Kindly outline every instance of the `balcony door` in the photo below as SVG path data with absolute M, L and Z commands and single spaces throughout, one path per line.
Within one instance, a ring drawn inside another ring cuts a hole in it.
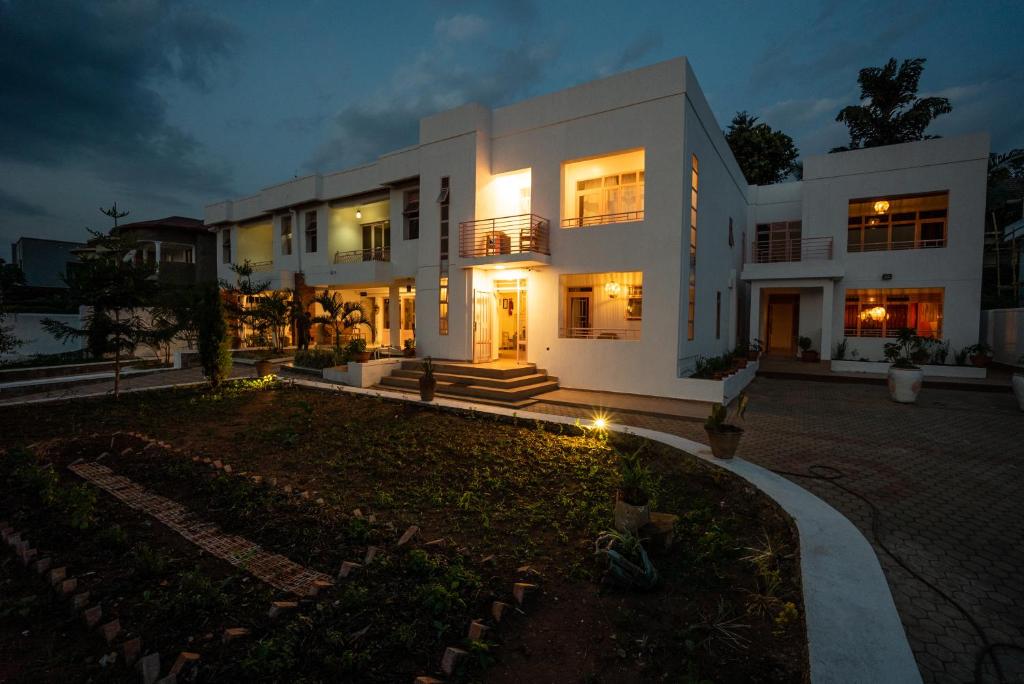
M 801 257 L 800 250 L 802 226 L 801 220 L 757 225 L 755 256 L 756 262 L 765 263 L 799 261 Z
M 390 225 L 388 221 L 385 221 L 362 225 L 363 261 L 390 261 Z

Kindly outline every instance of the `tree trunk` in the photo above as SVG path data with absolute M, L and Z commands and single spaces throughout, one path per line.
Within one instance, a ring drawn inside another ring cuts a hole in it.
M 115 400 L 119 398 L 120 371 L 120 336 L 116 329 L 119 327 L 119 311 L 115 309 L 115 366 L 114 370 L 115 374 L 114 381 L 114 396 Z

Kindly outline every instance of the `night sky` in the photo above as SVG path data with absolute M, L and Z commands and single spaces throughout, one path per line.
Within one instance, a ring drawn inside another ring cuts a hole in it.
M 97 208 L 115 201 L 138 221 L 173 214 L 201 217 L 204 203 L 254 193 L 262 187 L 314 171 L 334 171 L 416 141 L 420 116 L 472 101 L 497 106 L 677 56 L 688 55 L 721 127 L 741 108 L 793 136 L 803 154 L 818 154 L 847 141 L 845 128 L 833 120 L 841 106 L 857 103 L 857 69 L 881 65 L 889 58 L 927 57 L 920 94 L 948 96 L 954 109 L 929 130 L 942 136 L 987 129 L 995 152 L 1024 146 L 1024 1 L 978 2 L 905 1 L 888 3 L 836 2 L 520 2 L 213 2 L 0 0 L 0 256 L 10 258 L 6 244 L 22 235 L 82 240 L 85 227 L 108 228 Z

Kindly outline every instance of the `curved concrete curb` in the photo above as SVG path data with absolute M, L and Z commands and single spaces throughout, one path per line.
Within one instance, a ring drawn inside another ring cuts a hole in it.
M 886 578 L 870 543 L 848 519 L 821 499 L 793 482 L 766 469 L 742 459 L 723 460 L 714 458 L 706 445 L 668 433 L 609 423 L 608 429 L 657 441 L 697 456 L 746 480 L 777 502 L 796 522 L 800 540 L 801 568 L 811 676 L 814 684 L 849 684 L 873 682 L 892 684 L 920 684 L 922 679 L 893 600 Z M 430 405 L 560 424 L 576 424 L 578 418 L 510 409 L 437 397 Z M 363 389 L 308 380 L 288 378 L 296 385 L 418 403 L 419 399 L 404 393 Z
M 609 423 L 608 430 L 644 437 L 677 448 L 742 477 L 776 501 L 795 520 L 800 536 L 801 569 L 811 677 L 814 684 L 856 684 L 882 682 L 889 684 L 920 684 L 922 680 L 885 577 L 870 543 L 846 517 L 799 485 L 743 459 L 716 460 L 706 445 L 668 433 Z M 589 423 L 572 417 L 516 410 L 437 397 L 430 405 L 559 424 Z M 283 381 L 306 387 L 416 403 L 423 403 L 410 394 L 358 388 L 296 378 L 287 378 Z M 108 395 L 100 393 L 75 397 L 59 397 L 12 403 L 43 403 Z M 131 390 L 137 392 L 203 384 L 199 381 Z

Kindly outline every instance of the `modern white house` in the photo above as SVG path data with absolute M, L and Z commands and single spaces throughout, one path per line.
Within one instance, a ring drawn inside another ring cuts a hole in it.
M 857 336 L 861 354 L 880 359 L 881 344 L 900 321 L 959 344 L 978 340 L 987 137 L 980 135 L 806 158 L 803 181 L 764 187 L 748 186 L 685 58 L 680 58 L 496 109 L 470 104 L 421 120 L 419 143 L 356 168 L 283 182 L 252 196 L 208 205 L 204 222 L 217 230 L 219 277 L 231 280 L 230 265 L 249 260 L 274 288 L 328 288 L 350 301 L 362 301 L 375 322 L 370 344 L 397 346 L 414 337 L 418 356 L 480 364 L 498 361 L 547 370 L 565 387 L 695 399 L 729 399 L 747 379 L 725 383 L 690 378 L 699 358 L 720 355 L 747 338 L 761 338 L 770 353 L 795 356 L 797 336 L 809 336 L 825 358 L 837 339 Z M 881 327 L 869 322 L 875 306 L 887 308 Z

